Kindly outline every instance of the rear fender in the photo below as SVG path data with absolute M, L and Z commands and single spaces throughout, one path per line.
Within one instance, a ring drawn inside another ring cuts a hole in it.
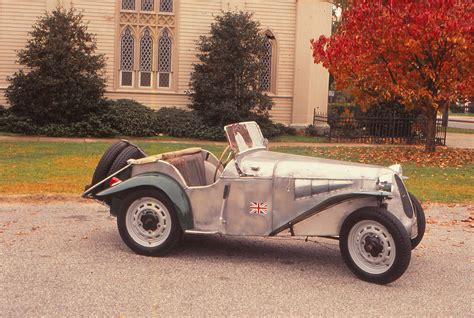
M 118 206 L 122 203 L 125 194 L 136 189 L 146 187 L 151 187 L 161 191 L 168 196 L 174 205 L 182 229 L 185 230 L 192 229 L 194 225 L 192 211 L 187 195 L 181 185 L 174 179 L 167 175 L 159 173 L 145 173 L 131 178 L 105 190 L 96 194 L 97 199 L 110 200 L 111 202 L 111 210 L 114 215 L 118 209 Z

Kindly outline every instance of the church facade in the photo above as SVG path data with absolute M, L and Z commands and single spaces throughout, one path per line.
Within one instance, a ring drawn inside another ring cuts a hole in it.
M 262 85 L 275 103 L 270 115 L 276 121 L 297 126 L 311 124 L 314 110 L 324 113 L 327 109 L 328 72 L 320 66 L 313 63 L 309 39 L 330 34 L 332 5 L 328 1 L 310 0 L 103 0 L 99 1 L 87 0 L 0 0 L 0 104 L 7 104 L 3 93 L 8 85 L 7 77 L 12 75 L 18 68 L 16 52 L 25 46 L 31 27 L 40 16 L 59 5 L 66 7 L 73 6 L 84 15 L 84 21 L 89 25 L 89 31 L 96 34 L 98 53 L 104 53 L 107 59 L 106 73 L 107 81 L 106 96 L 111 99 L 127 98 L 136 100 L 152 108 L 170 106 L 185 107 L 190 103 L 186 93 L 189 89 L 189 80 L 196 58 L 196 42 L 200 35 L 207 35 L 216 15 L 228 10 L 240 10 L 252 12 L 254 19 L 259 21 L 266 38 L 265 72 L 262 77 Z

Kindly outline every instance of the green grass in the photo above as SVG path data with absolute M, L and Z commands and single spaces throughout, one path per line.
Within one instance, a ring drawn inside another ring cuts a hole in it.
M 451 112 L 450 111 L 449 116 L 457 116 L 470 117 L 474 117 L 474 113 L 467 112 L 463 113 L 455 113 Z
M 434 202 L 456 203 L 465 202 L 474 202 L 474 165 L 469 165 L 462 167 L 447 167 L 443 168 L 431 167 L 418 167 L 412 164 L 403 165 L 404 174 L 410 178 L 406 181 L 409 191 L 413 192 L 417 197 Z
M 21 194 L 48 193 L 79 193 L 84 189 L 84 185 L 88 184 L 99 159 L 110 143 L 101 142 L 87 143 L 65 142 L 0 142 L 0 193 Z M 154 154 L 182 149 L 197 145 L 193 144 L 154 142 L 136 142 L 146 153 Z M 203 145 L 202 147 L 219 154 L 224 147 L 220 145 Z
M 83 143 L 69 142 L 0 142 L 0 194 L 75 193 L 79 195 L 82 191 L 85 185 L 89 183 L 96 165 L 103 152 L 111 144 L 104 142 Z M 422 167 L 412 163 L 407 163 L 403 165 L 405 175 L 409 176 L 407 183 L 409 190 L 424 200 L 435 202 L 455 203 L 460 202 L 472 202 L 474 197 L 474 164 L 467 164 L 459 167 Z M 310 148 L 306 147 L 275 147 L 275 151 L 311 156 L 316 156 L 334 159 L 340 159 L 357 162 L 362 160 L 361 153 L 353 150 L 341 151 L 334 151 L 335 147 Z M 198 146 L 209 150 L 218 156 L 224 148 L 224 144 L 211 144 L 152 142 L 142 141 L 137 143 L 147 154 L 154 154 Z M 386 165 L 395 163 L 387 158 L 374 159 L 371 163 Z M 377 151 L 378 148 L 373 148 L 369 151 Z
M 270 141 L 273 142 L 290 142 L 299 143 L 297 142 L 304 143 L 324 143 L 328 142 L 327 138 L 323 137 L 315 137 L 296 135 L 282 135 L 284 136 L 279 136 L 271 139 Z
M 474 129 L 468 129 L 460 128 L 448 127 L 447 130 L 447 132 L 452 133 L 457 133 L 470 134 L 474 134 Z

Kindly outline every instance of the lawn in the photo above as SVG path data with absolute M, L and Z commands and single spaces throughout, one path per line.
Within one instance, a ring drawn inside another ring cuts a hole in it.
M 447 132 L 450 133 L 457 133 L 470 134 L 474 134 L 474 129 L 457 128 L 453 127 L 447 127 Z M 474 124 L 473 125 L 474 127 Z
M 326 143 L 328 142 L 328 138 L 324 137 L 318 137 L 314 136 L 314 137 L 310 136 L 294 135 L 283 135 L 281 136 L 275 137 L 270 140 L 270 142 L 283 142 L 288 143 L 292 142 L 297 143 L 297 142 L 304 143 Z
M 474 117 L 474 113 L 469 112 L 461 113 L 455 113 L 451 112 L 450 111 L 449 116 L 457 116 L 470 117 Z
M 0 194 L 72 193 L 79 195 L 90 180 L 96 165 L 102 154 L 109 144 L 104 142 L 83 143 L 67 142 L 0 142 Z M 410 177 L 406 182 L 410 190 L 425 201 L 453 203 L 474 201 L 474 153 L 465 151 L 442 150 L 435 156 L 430 157 L 423 155 L 421 148 L 409 147 L 338 147 L 283 147 L 276 145 L 275 151 L 359 162 L 387 165 L 399 162 L 403 163 L 404 174 Z M 154 154 L 181 149 L 193 146 L 200 146 L 213 152 L 218 155 L 224 149 L 224 144 L 210 144 L 155 142 L 142 141 L 136 143 L 149 154 Z

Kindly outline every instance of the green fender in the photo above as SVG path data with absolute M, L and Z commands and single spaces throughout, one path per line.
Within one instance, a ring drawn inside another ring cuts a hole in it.
M 192 211 L 187 195 L 181 185 L 171 177 L 165 174 L 159 173 L 144 173 L 131 178 L 96 194 L 96 197 L 114 197 L 123 192 L 134 188 L 143 187 L 154 187 L 164 192 L 170 199 L 174 205 L 175 209 L 177 212 L 179 221 L 183 230 L 192 229 L 194 225 Z

